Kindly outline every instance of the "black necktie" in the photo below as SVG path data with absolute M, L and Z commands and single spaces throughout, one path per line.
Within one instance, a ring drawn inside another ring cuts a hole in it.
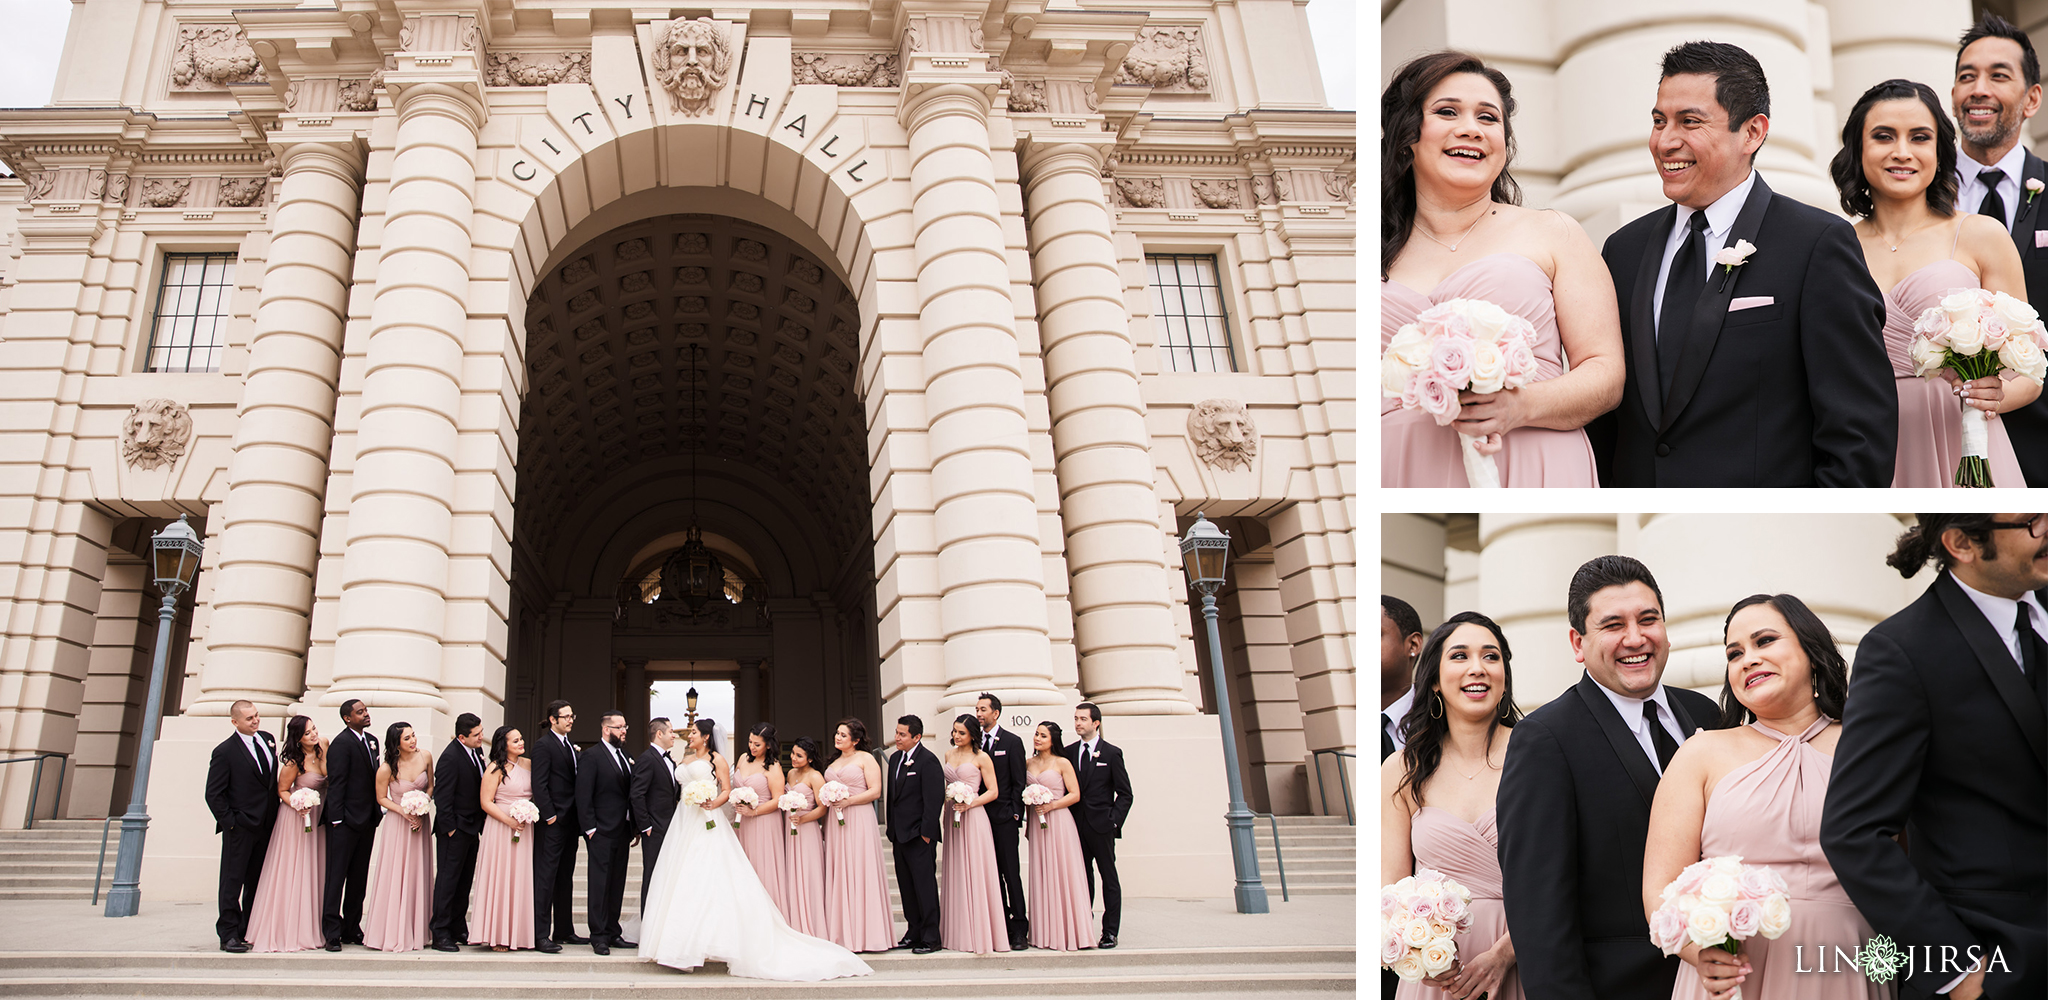
M 2032 626 L 2028 606 L 2022 601 L 2018 606 L 2016 626 L 2022 654 L 2022 666 L 2028 681 L 2038 698 L 2048 698 L 2048 694 L 2044 694 L 2043 672 L 2044 664 L 2048 664 L 2048 656 L 2041 648 L 2042 640 Z
M 571 766 L 572 776 L 577 772 L 580 762 L 574 746 L 567 737 L 557 735 L 559 739 L 567 752 Z
M 2000 169 L 1982 170 L 1978 175 L 1978 180 L 1986 189 L 1986 195 L 1981 203 L 1977 214 L 1989 216 L 1996 220 L 2002 227 L 2006 227 L 2005 206 L 1998 192 L 1998 186 L 2006 176 Z
M 479 749 L 472 748 L 471 755 L 480 775 L 482 775 L 486 768 L 485 761 Z
M 1397 748 L 1389 731 L 1392 721 L 1390 715 L 1383 712 L 1380 716 L 1381 721 L 1382 749 L 1382 762 L 1396 752 Z
M 1689 230 L 1674 258 L 1667 274 L 1656 340 L 1661 388 L 1668 396 L 1689 333 L 1694 307 L 1705 285 L 1705 235 L 1707 220 L 1703 211 L 1694 211 L 1688 221 Z
M 1653 745 L 1655 749 L 1660 771 L 1666 768 L 1677 749 L 1677 744 L 1659 720 L 1657 703 L 1653 701 L 1644 701 L 1644 715 L 1646 724 L 1649 728 Z

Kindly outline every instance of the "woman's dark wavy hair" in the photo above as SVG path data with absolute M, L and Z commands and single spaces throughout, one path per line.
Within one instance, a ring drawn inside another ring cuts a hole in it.
M 1848 666 L 1828 628 L 1810 608 L 1793 594 L 1755 594 L 1735 603 L 1724 622 L 1724 645 L 1728 640 L 1728 624 L 1736 613 L 1746 608 L 1761 604 L 1770 606 L 1783 616 L 1809 661 L 1816 707 L 1829 719 L 1841 720 L 1847 689 Z M 1745 725 L 1755 720 L 1757 716 L 1739 701 L 1724 668 L 1724 686 L 1719 700 L 1725 729 Z
M 779 744 L 776 737 L 776 728 L 772 723 L 760 722 L 749 731 L 749 735 L 760 736 L 764 743 L 764 751 L 761 757 L 757 758 L 749 751 L 747 755 L 749 761 L 764 765 L 776 762 L 779 756 Z
M 1937 155 L 1937 168 L 1925 193 L 1926 201 L 1938 216 L 1952 217 L 1959 182 L 1957 176 L 1957 130 L 1946 114 L 1936 93 L 1927 85 L 1903 79 L 1890 79 L 1867 89 L 1848 113 L 1841 135 L 1842 145 L 1830 163 L 1830 171 L 1845 213 L 1854 217 L 1869 217 L 1874 211 L 1873 192 L 1865 172 L 1862 149 L 1866 121 L 1871 107 L 1882 101 L 1918 99 L 1928 110 L 1935 124 L 1935 147 Z
M 384 745 L 384 762 L 391 770 L 393 778 L 397 778 L 399 761 L 401 756 L 400 742 L 404 730 L 411 728 L 411 723 L 400 721 L 388 725 Z
M 1917 513 L 1915 524 L 1898 537 L 1893 552 L 1885 558 L 1886 564 L 1899 571 L 1903 577 L 1910 578 L 1932 559 L 1940 571 L 1950 570 L 1956 561 L 1940 540 L 1947 529 L 1954 528 L 1962 531 L 1966 539 L 1980 547 L 1986 559 L 1997 559 L 1997 551 L 1993 538 L 1993 523 L 1998 519 L 1996 514 Z
M 867 749 L 867 727 L 860 719 L 853 717 L 847 717 L 838 721 L 834 727 L 835 736 L 838 728 L 842 726 L 847 728 L 852 745 L 851 749 L 838 757 L 835 760 L 851 756 L 856 753 Z
M 1382 143 L 1382 275 L 1384 279 L 1411 236 L 1417 210 L 1413 146 L 1418 142 L 1429 93 L 1446 78 L 1457 73 L 1472 73 L 1486 78 L 1500 94 L 1505 161 L 1490 193 L 1494 202 L 1520 205 L 1522 192 L 1510 172 L 1516 148 L 1511 121 L 1517 107 L 1507 75 L 1485 64 L 1479 57 L 1461 51 L 1443 51 L 1420 56 L 1403 65 L 1395 74 L 1381 97 Z
M 303 715 L 294 715 L 287 725 L 284 746 L 279 753 L 280 759 L 293 765 L 303 774 L 306 770 L 305 752 L 302 745 L 305 732 L 312 724 L 310 717 Z M 318 759 L 324 759 L 324 749 L 316 742 L 312 753 Z
M 1057 723 L 1048 720 L 1039 723 L 1037 727 L 1047 729 L 1049 737 L 1049 749 L 1052 754 L 1057 755 L 1061 753 L 1064 746 L 1062 729 Z
M 715 721 L 708 718 L 700 718 L 695 721 L 693 726 L 703 737 L 705 741 L 707 754 L 716 756 L 715 737 Z
M 1522 715 L 1515 705 L 1512 687 L 1512 658 L 1509 645 L 1500 626 L 1484 614 L 1463 611 L 1450 617 L 1431 634 L 1417 659 L 1413 687 L 1416 697 L 1401 723 L 1407 741 L 1403 751 L 1404 773 L 1396 792 L 1406 789 L 1419 807 L 1424 804 L 1422 788 L 1441 764 L 1443 742 L 1448 733 L 1448 717 L 1440 708 L 1432 718 L 1432 705 L 1440 702 L 1436 689 L 1441 675 L 1441 662 L 1448 640 L 1461 624 L 1474 623 L 1491 631 L 1501 652 L 1503 675 L 1501 710 L 1488 726 L 1486 748 L 1489 754 L 1494 736 L 1500 728 L 1512 728 Z
M 981 744 L 982 729 L 977 717 L 971 713 L 963 713 L 953 720 L 955 724 L 963 724 L 967 732 L 970 748 L 978 752 Z
M 506 725 L 497 728 L 492 735 L 489 756 L 490 769 L 495 770 L 502 779 L 509 776 L 510 757 L 509 742 L 510 735 L 517 732 L 516 728 Z
M 791 748 L 793 752 L 801 749 L 806 755 L 806 762 L 804 766 L 814 770 L 822 771 L 822 749 L 818 741 L 810 737 L 800 737 L 792 742 Z M 791 763 L 795 767 L 793 757 Z

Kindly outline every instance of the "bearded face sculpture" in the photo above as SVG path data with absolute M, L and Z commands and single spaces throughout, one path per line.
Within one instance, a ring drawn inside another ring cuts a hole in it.
M 715 94 L 724 86 L 732 60 L 730 44 L 721 28 L 708 18 L 688 19 L 678 18 L 663 25 L 657 32 L 653 63 L 657 80 L 670 95 L 672 112 L 692 118 L 710 113 Z
M 1240 401 L 1219 398 L 1202 401 L 1196 404 L 1188 419 L 1188 434 L 1202 463 L 1227 472 L 1240 467 L 1250 469 L 1257 454 L 1258 433 L 1247 407 Z
M 175 463 L 186 451 L 193 429 L 192 420 L 186 407 L 170 399 L 155 398 L 142 401 L 133 407 L 123 422 L 121 445 L 123 456 L 129 465 L 145 470 L 152 470 Z

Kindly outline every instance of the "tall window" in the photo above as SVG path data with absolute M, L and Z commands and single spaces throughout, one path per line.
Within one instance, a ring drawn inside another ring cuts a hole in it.
M 158 290 L 146 370 L 156 372 L 217 372 L 223 347 L 236 253 L 172 253 L 166 255 L 163 276 Z
M 1146 258 L 1153 298 L 1153 319 L 1158 329 L 1163 368 L 1171 371 L 1200 372 L 1230 372 L 1236 370 L 1215 255 L 1148 254 Z

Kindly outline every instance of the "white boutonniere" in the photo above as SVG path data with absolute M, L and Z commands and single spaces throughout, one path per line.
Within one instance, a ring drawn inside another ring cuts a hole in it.
M 2044 182 L 2037 178 L 2028 178 L 2023 185 L 2026 192 L 2025 202 L 2030 203 L 2036 195 L 2040 194 L 2044 188 Z
M 1735 268 L 1744 265 L 1750 256 L 1756 252 L 1757 247 L 1745 240 L 1738 239 L 1733 247 L 1725 247 L 1717 251 L 1714 258 L 1714 263 L 1724 268 L 1724 274 L 1717 290 L 1725 287 Z

